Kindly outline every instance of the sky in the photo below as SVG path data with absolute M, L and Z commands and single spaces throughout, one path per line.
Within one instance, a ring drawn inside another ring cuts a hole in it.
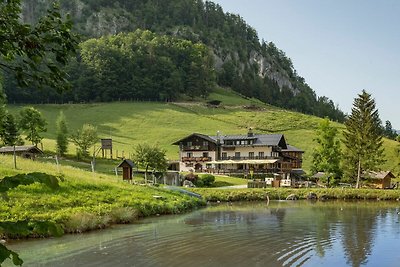
M 400 0 L 246 0 L 213 0 L 213 2 L 220 4 L 225 12 L 238 14 L 251 26 L 258 32 L 260 40 L 272 41 L 291 58 L 295 68 L 300 76 L 304 77 L 306 81 L 318 96 L 326 96 L 333 100 L 344 112 L 350 114 L 354 99 L 364 89 L 374 97 L 382 121 L 390 120 L 394 129 L 400 129 L 400 107 L 395 103 L 400 102 L 400 39 Z

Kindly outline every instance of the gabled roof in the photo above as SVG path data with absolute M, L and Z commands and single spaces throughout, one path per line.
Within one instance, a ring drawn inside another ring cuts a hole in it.
M 35 146 L 31 145 L 27 146 L 15 146 L 15 151 L 18 152 L 27 152 L 32 153 L 43 154 L 43 153 L 40 149 Z M 14 149 L 14 147 L 12 146 L 5 146 L 0 148 L 0 153 L 13 153 Z
M 255 145 L 261 145 L 274 146 L 278 146 L 282 148 L 283 149 L 287 149 L 287 146 L 286 141 L 283 134 L 270 134 L 266 135 L 256 134 L 253 136 L 257 138 Z
M 253 146 L 278 146 L 283 149 L 287 149 L 286 141 L 283 134 L 254 134 L 253 136 L 243 135 L 230 135 L 212 136 L 196 133 L 194 133 L 174 143 L 174 145 L 178 145 L 185 140 L 191 137 L 196 136 L 216 144 L 218 139 L 219 139 L 223 145 L 223 141 L 232 140 L 254 140 Z
M 388 171 L 384 171 L 374 172 L 372 171 L 368 173 L 368 176 L 373 179 L 383 179 L 389 176 L 391 178 L 395 178 L 395 177 L 392 172 Z
M 287 145 L 287 149 L 282 149 L 282 152 L 300 152 L 304 153 L 304 150 L 302 150 L 296 147 L 289 145 Z
M 123 160 L 117 167 L 119 168 L 120 166 L 121 168 L 124 163 L 125 163 L 129 165 L 130 167 L 134 168 L 135 165 L 134 164 L 131 160 L 127 159 Z
M 216 138 L 214 139 L 210 136 L 198 133 L 194 133 L 181 139 L 173 143 L 173 145 L 178 145 L 185 140 L 191 137 L 198 137 L 204 139 L 208 141 L 216 144 Z

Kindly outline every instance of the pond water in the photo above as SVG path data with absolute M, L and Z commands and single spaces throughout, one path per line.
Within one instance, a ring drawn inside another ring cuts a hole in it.
M 297 202 L 279 201 L 268 203 L 236 203 L 215 205 L 187 214 L 176 216 L 164 216 L 145 219 L 136 224 L 115 226 L 110 229 L 79 235 L 68 235 L 57 238 L 8 243 L 9 247 L 18 252 L 25 261 L 24 266 L 187 266 L 231 266 L 340 266 L 400 266 L 400 254 L 398 246 L 400 242 L 400 203 L 376 202 Z M 9 262 L 4 266 L 11 266 Z

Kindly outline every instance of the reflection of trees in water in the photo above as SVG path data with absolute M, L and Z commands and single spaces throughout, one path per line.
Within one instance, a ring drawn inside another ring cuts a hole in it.
M 296 207 L 286 206 L 272 206 L 259 209 L 230 207 L 226 210 L 214 210 L 202 213 L 186 218 L 185 223 L 195 225 L 203 225 L 216 229 L 229 225 L 239 232 L 240 228 L 251 241 L 251 246 L 265 247 L 275 252 L 267 254 L 271 260 L 287 265 L 305 265 L 313 253 L 324 259 L 327 251 L 333 249 L 333 243 L 337 242 L 343 246 L 343 251 L 349 265 L 356 266 L 366 263 L 372 250 L 378 218 L 385 219 L 388 215 L 387 209 L 382 209 L 378 206 L 371 203 L 345 203 L 329 204 L 317 203 L 311 206 L 306 202 Z M 221 233 L 221 238 L 225 239 L 231 237 L 225 236 Z
M 368 257 L 371 253 L 372 249 L 378 216 L 384 217 L 385 215 L 375 208 L 370 208 L 364 206 L 360 207 L 356 207 L 344 211 L 341 217 L 342 225 L 343 223 L 342 232 L 342 242 L 348 262 L 353 266 L 359 266 L 367 262 Z

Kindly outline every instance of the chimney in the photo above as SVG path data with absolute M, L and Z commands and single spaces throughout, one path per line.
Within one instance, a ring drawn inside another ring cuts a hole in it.
M 247 137 L 248 136 L 249 137 L 253 137 L 254 135 L 252 127 L 250 127 L 248 131 Z

